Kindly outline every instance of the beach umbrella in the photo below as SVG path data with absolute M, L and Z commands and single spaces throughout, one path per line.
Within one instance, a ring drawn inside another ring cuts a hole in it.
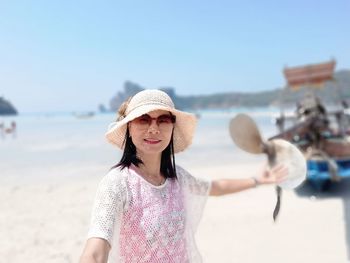
M 274 221 L 276 221 L 280 209 L 282 189 L 293 189 L 300 185 L 305 179 L 307 170 L 305 158 L 297 147 L 285 140 L 281 139 L 264 140 L 256 124 L 252 118 L 245 114 L 237 114 L 230 122 L 229 130 L 231 137 L 236 145 L 243 150 L 253 154 L 266 154 L 268 159 L 268 163 L 271 168 L 278 164 L 284 164 L 288 170 L 288 176 L 284 181 L 276 185 L 277 202 L 273 214 Z

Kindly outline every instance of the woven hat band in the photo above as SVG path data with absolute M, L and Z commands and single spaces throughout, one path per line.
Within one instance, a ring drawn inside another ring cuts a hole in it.
M 172 102 L 169 106 L 169 103 L 164 102 L 160 101 L 145 101 L 147 102 L 137 104 L 133 108 L 132 106 L 127 108 L 126 113 L 126 115 L 130 114 L 130 113 L 139 108 L 144 106 L 151 105 L 158 106 L 162 108 L 166 108 L 173 109 L 175 108 L 173 103 L 172 105 Z

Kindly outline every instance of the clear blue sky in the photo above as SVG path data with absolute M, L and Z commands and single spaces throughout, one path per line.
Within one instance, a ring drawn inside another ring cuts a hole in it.
M 313 0 L 275 1 L 194 1 L 188 0 L 164 1 L 86 1 L 63 0 L 57 1 L 20 1 L 2 0 L 0 4 L 0 94 L 13 102 L 21 112 L 93 110 L 101 103 L 108 104 L 110 98 L 118 91 L 122 90 L 124 81 L 130 80 L 148 88 L 167 86 L 175 87 L 178 95 L 197 94 L 208 94 L 218 92 L 267 90 L 284 86 L 282 71 L 283 67 L 326 61 L 332 58 L 337 60 L 337 70 L 350 68 L 350 0 L 320 1 Z

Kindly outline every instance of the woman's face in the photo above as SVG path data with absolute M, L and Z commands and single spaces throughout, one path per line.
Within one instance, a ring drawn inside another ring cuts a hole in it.
M 164 149 L 169 145 L 171 138 L 175 120 L 173 115 L 172 117 L 169 112 L 161 110 L 157 110 L 148 113 L 139 117 L 135 119 L 129 123 L 129 130 L 131 138 L 133 142 L 136 147 L 138 154 L 161 154 Z

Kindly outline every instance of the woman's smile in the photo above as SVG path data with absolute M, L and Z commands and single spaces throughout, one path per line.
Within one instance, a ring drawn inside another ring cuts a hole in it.
M 147 138 L 143 140 L 148 144 L 157 144 L 161 142 L 161 140 L 157 139 L 150 138 Z

